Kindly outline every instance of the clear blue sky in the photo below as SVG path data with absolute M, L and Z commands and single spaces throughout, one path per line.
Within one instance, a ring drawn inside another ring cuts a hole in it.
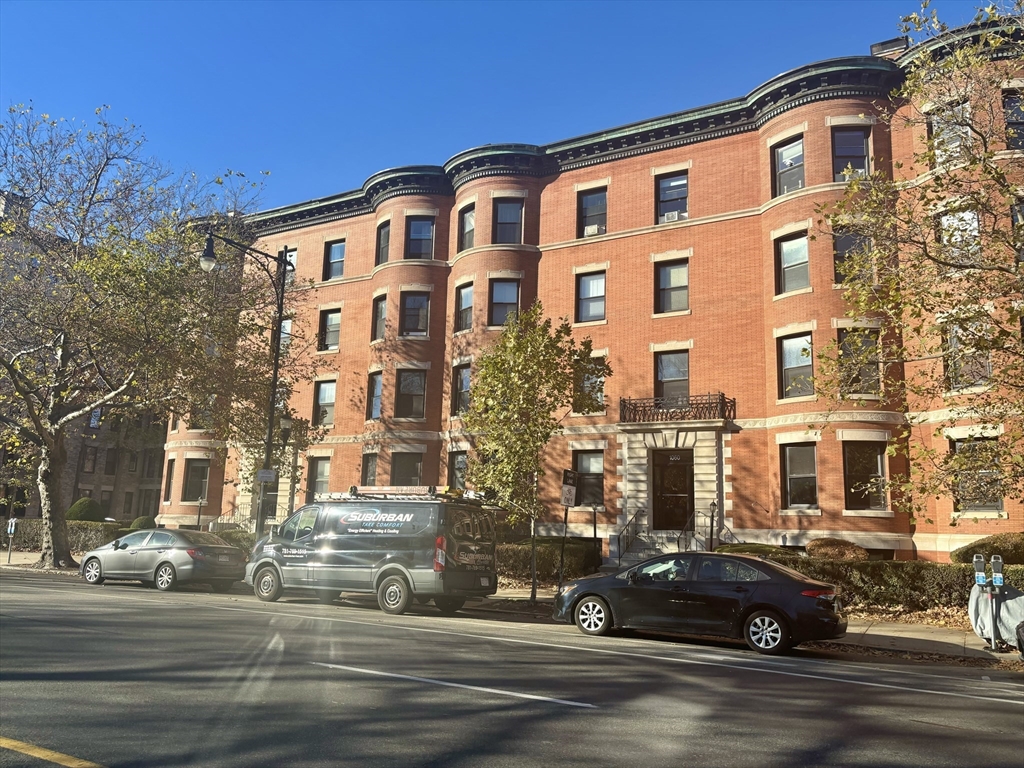
M 919 7 L 914 0 L 775 2 L 299 2 L 59 2 L 0 0 L 0 105 L 30 101 L 53 116 L 90 118 L 97 105 L 110 104 L 112 117 L 127 118 L 144 128 L 152 154 L 172 166 L 210 176 L 227 169 L 271 172 L 261 207 L 274 207 L 355 189 L 376 170 L 408 164 L 440 164 L 459 151 L 483 144 L 502 142 L 545 143 L 740 96 L 781 72 L 822 59 L 868 53 L 869 44 L 897 36 L 898 17 Z M 951 26 L 971 20 L 975 5 L 971 0 L 935 0 L 933 5 Z

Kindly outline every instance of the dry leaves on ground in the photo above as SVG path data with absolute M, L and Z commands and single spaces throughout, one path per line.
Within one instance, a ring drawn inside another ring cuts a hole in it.
M 847 618 L 859 620 L 884 621 L 905 623 L 932 626 L 964 631 L 973 631 L 966 606 L 953 608 L 945 607 L 938 607 L 920 611 L 910 611 L 900 607 L 888 606 L 858 606 L 846 608 Z

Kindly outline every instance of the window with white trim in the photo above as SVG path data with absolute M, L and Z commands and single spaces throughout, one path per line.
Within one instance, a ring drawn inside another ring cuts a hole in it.
M 816 509 L 818 505 L 818 491 L 816 473 L 816 442 L 799 444 L 788 444 L 780 446 L 781 452 L 783 507 L 789 509 Z

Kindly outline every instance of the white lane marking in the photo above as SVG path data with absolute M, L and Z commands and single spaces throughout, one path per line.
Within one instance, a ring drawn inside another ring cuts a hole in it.
M 362 668 L 319 662 L 307 662 L 312 665 L 355 672 L 365 674 L 388 677 L 417 682 L 489 693 L 513 697 L 554 703 L 583 708 L 597 708 L 596 705 L 591 704 L 493 688 L 476 686 L 434 679 L 406 675 Z
M 717 667 L 742 671 L 793 677 L 845 684 L 896 690 L 905 692 L 937 695 L 1000 703 L 1024 705 L 1024 699 L 1003 699 L 999 698 L 879 683 L 773 669 L 745 664 L 733 664 L 651 655 L 617 650 L 503 637 L 490 636 L 421 627 L 413 627 L 381 620 L 365 621 L 279 611 L 273 615 L 378 628 L 390 628 L 423 633 L 436 634 L 575 651 L 694 665 Z M 260 609 L 211 605 L 204 605 L 211 609 L 265 615 L 272 610 L 270 605 Z M 160 599 L 123 598 L 165 605 L 170 604 Z M 39 591 L 61 591 L 46 588 L 22 587 Z M 189 605 L 184 602 L 177 605 Z
M 259 703 L 270 684 L 284 656 L 285 644 L 279 632 L 275 634 L 257 660 L 253 668 L 241 685 L 235 697 L 235 702 L 246 703 Z
M 758 658 L 758 664 L 794 667 L 821 667 L 850 674 L 864 674 L 872 671 L 884 674 L 931 678 L 956 682 L 968 688 L 983 690 L 993 687 L 1008 687 L 1007 695 L 1015 694 L 1018 688 L 1024 689 L 1024 685 L 1008 681 L 992 681 L 986 677 L 981 678 L 989 684 L 983 685 L 979 680 L 957 676 L 911 671 L 904 668 L 892 669 L 868 663 L 851 663 L 834 660 L 767 658 Z M 709 654 L 694 646 L 679 650 L 692 658 L 719 661 L 731 660 L 740 663 L 745 662 L 749 655 L 746 651 L 736 651 L 731 655 Z M 564 635 L 550 625 L 504 622 L 504 629 L 556 637 Z M 195 597 L 219 601 L 228 600 L 239 602 L 239 597 L 209 593 L 177 593 L 176 598 Z M 30 586 L 35 580 L 30 578 L 13 577 L 21 588 L 63 594 L 63 591 L 44 587 Z M 79 582 L 67 581 L 62 584 L 98 596 L 113 596 L 113 592 L 102 594 L 96 593 L 94 587 Z M 127 594 L 119 594 L 118 600 L 132 600 L 165 605 L 169 605 L 167 599 L 138 597 Z M 636 644 L 654 647 L 664 647 L 663 641 L 636 638 L 630 641 Z M 459 623 L 483 624 L 490 627 L 493 622 L 462 616 Z M 404 620 L 430 620 L 430 616 L 405 615 Z M 348 620 L 352 623 L 380 626 L 383 622 L 362 622 Z M 402 627 L 414 631 L 438 631 L 406 627 Z M 262 610 L 272 610 L 271 605 L 265 605 Z M 573 646 L 585 651 L 583 646 Z M 176 603 L 183 606 L 190 603 Z M 232 609 L 216 606 L 224 610 Z

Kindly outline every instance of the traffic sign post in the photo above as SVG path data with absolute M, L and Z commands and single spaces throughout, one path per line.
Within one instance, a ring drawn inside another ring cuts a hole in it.
M 8 554 L 7 563 L 11 564 L 11 557 L 14 535 L 16 530 L 17 518 L 11 517 L 8 521 L 7 527 L 8 541 Z
M 564 564 L 564 555 L 567 532 L 567 526 L 568 510 L 570 506 L 576 506 L 576 501 L 577 489 L 579 476 L 578 473 L 572 470 L 564 469 L 563 474 L 561 500 L 564 509 L 563 524 L 563 537 L 561 546 L 559 572 L 558 585 L 560 591 L 563 582 Z

